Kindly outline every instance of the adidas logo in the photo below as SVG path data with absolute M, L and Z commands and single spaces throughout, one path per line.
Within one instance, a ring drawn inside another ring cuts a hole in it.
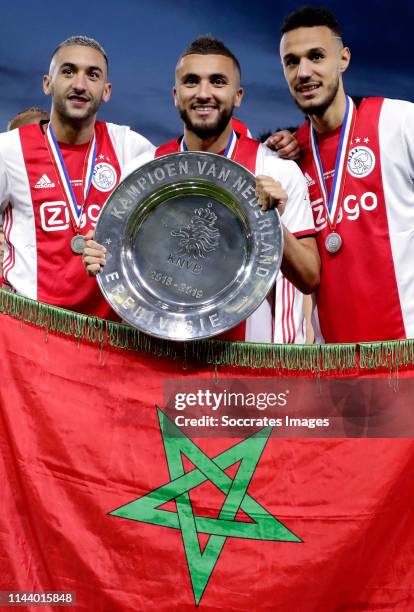
M 306 172 L 305 173 L 305 177 L 307 184 L 308 188 L 309 187 L 315 184 L 315 182 L 310 175 Z
M 41 177 L 34 186 L 34 188 L 38 189 L 53 188 L 55 187 L 55 183 L 53 183 L 45 173 Z

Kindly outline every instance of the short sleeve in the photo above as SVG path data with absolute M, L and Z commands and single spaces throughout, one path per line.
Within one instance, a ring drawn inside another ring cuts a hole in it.
M 281 183 L 282 187 L 288 193 L 288 198 L 284 213 L 281 218 L 282 222 L 290 232 L 298 238 L 308 236 L 312 236 L 316 234 L 306 181 L 301 171 L 295 162 L 279 158 L 277 154 L 261 144 L 258 153 L 256 174 L 260 175 L 268 176 Z

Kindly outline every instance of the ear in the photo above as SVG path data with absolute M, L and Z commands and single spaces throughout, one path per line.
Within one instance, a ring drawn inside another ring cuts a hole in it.
M 341 73 L 345 72 L 349 65 L 351 57 L 351 53 L 349 48 L 344 46 L 341 50 L 340 55 L 340 59 L 339 64 Z
M 177 99 L 177 90 L 175 86 L 173 86 L 172 93 L 174 101 L 174 106 L 176 107 L 178 106 Z
M 235 95 L 234 106 L 235 107 L 237 108 L 241 106 L 241 103 L 244 95 L 244 91 L 242 87 L 241 88 L 240 86 Z
M 50 75 L 44 75 L 43 78 L 43 91 L 45 95 L 51 95 L 51 79 Z
M 107 83 L 109 82 L 105 83 L 102 99 L 104 102 L 108 102 L 111 96 L 112 88 L 112 87 L 111 83 Z

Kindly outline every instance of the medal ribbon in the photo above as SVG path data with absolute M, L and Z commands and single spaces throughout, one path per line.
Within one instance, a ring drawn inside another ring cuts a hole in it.
M 351 98 L 347 95 L 345 115 L 341 130 L 334 171 L 333 182 L 329 199 L 323 171 L 323 168 L 319 152 L 316 133 L 312 125 L 310 127 L 310 142 L 317 179 L 327 213 L 328 221 L 331 229 L 335 229 L 340 209 L 340 202 L 344 187 L 346 176 L 346 169 L 347 159 L 354 128 L 356 117 L 356 111 L 355 106 Z
M 52 162 L 59 177 L 64 198 L 67 204 L 73 226 L 76 231 L 79 227 L 84 206 L 86 200 L 90 189 L 96 160 L 96 152 L 97 146 L 95 132 L 91 139 L 85 157 L 82 176 L 82 185 L 83 201 L 79 204 L 76 199 L 62 155 L 51 125 L 49 122 L 46 133 L 46 143 Z
M 232 157 L 235 152 L 236 147 L 237 143 L 237 137 L 235 131 L 233 130 L 231 134 L 227 145 L 223 154 L 226 158 L 232 159 Z M 187 146 L 185 142 L 184 137 L 181 138 L 180 147 L 180 151 L 183 152 L 188 150 Z

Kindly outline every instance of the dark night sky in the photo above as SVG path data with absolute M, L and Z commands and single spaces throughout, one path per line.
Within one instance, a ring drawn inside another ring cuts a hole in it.
M 286 1 L 274 2 L 260 0 L 249 4 L 238 0 L 218 1 L 162 0 L 144 1 L 73 0 L 69 3 L 46 1 L 40 2 L 2 2 L 2 33 L 0 39 L 0 79 L 2 98 L 0 113 L 0 126 L 4 129 L 10 117 L 27 106 L 36 105 L 49 109 L 49 100 L 42 93 L 41 80 L 49 65 L 50 53 L 60 41 L 73 34 L 85 34 L 100 40 L 110 56 L 110 79 L 114 85 L 111 101 L 101 109 L 100 118 L 129 125 L 158 144 L 181 133 L 180 121 L 172 103 L 171 90 L 176 59 L 189 42 L 199 34 L 211 33 L 223 39 L 238 57 L 242 65 L 245 98 L 238 116 L 247 123 L 255 136 L 272 128 L 299 124 L 302 116 L 292 103 L 285 84 L 278 55 L 279 29 L 283 17 L 303 3 Z M 341 0 L 325 2 L 324 6 L 334 11 L 342 24 L 346 43 L 351 47 L 352 61 L 345 78 L 348 93 L 356 95 L 377 95 L 414 100 L 414 65 L 412 49 L 414 14 L 414 6 L 400 0 L 385 3 Z

